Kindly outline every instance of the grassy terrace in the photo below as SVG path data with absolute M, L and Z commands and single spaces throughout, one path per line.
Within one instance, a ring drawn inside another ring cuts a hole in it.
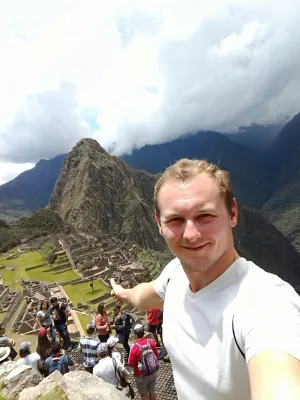
M 28 280 L 39 280 L 49 282 L 64 282 L 69 280 L 78 278 L 80 276 L 72 270 L 64 271 L 66 272 L 56 273 L 50 269 L 45 262 L 45 253 L 44 248 L 42 250 L 36 251 L 20 254 L 18 258 L 7 260 L 5 256 L 0 259 L 0 265 L 9 266 L 14 266 L 16 270 L 10 271 L 5 269 L 1 269 L 0 272 L 3 278 L 4 284 L 9 286 L 15 290 L 15 289 L 21 285 L 21 278 Z M 39 268 L 27 271 L 26 272 L 25 268 L 41 265 L 39 264 L 45 264 Z M 53 264 L 54 267 L 57 264 Z
M 81 276 L 71 269 L 66 271 L 54 271 L 46 264 L 46 255 L 53 247 L 52 242 L 46 242 L 40 250 L 26 253 L 21 253 L 18 258 L 7 260 L 6 255 L 13 253 L 17 253 L 17 248 L 12 249 L 1 258 L 0 259 L 0 266 L 12 266 L 16 268 L 13 272 L 5 269 L 0 269 L 4 284 L 9 286 L 14 290 L 21 286 L 21 278 L 28 280 L 36 280 L 48 282 L 56 282 L 61 283 L 75 279 Z M 64 286 L 64 289 L 75 306 L 80 302 L 86 305 L 88 301 L 101 296 L 110 290 L 100 281 L 96 280 L 94 283 L 94 290 L 93 292 L 90 286 L 90 282 L 75 285 L 69 284 Z M 79 312 L 77 314 L 82 325 L 83 329 L 85 329 L 87 323 L 92 320 L 93 316 L 86 315 Z M 63 260 L 68 261 L 66 254 L 58 255 L 57 261 Z M 37 266 L 43 264 L 45 264 L 37 268 L 26 271 L 25 268 Z M 5 316 L 5 312 L 0 312 L 0 322 Z M 52 267 L 57 265 L 55 262 Z

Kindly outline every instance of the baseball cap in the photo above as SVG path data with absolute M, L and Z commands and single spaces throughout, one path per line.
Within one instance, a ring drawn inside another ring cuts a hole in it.
M 0 361 L 5 360 L 8 356 L 10 353 L 10 347 L 0 347 Z
M 113 347 L 118 341 L 119 343 L 119 339 L 120 338 L 116 337 L 111 336 L 107 341 L 108 348 L 109 347 Z
M 86 330 L 95 329 L 95 325 L 93 321 L 92 321 L 88 323 L 86 327 Z
M 136 324 L 133 329 L 134 333 L 143 332 L 144 330 L 144 326 L 141 324 Z
M 107 343 L 100 343 L 98 346 L 97 350 L 97 354 L 100 356 L 103 356 L 107 354 L 108 352 L 108 347 Z
M 24 351 L 28 349 L 29 349 L 30 345 L 31 347 L 31 342 L 21 342 L 20 346 L 20 350 Z

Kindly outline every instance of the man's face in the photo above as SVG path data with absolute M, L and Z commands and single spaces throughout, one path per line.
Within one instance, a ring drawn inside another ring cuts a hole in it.
M 160 232 L 167 242 L 168 246 L 175 256 L 179 258 L 184 267 L 194 272 L 204 272 L 219 261 L 222 256 L 228 252 L 233 250 L 232 227 L 236 226 L 237 220 L 237 206 L 235 201 L 230 215 L 216 183 L 216 182 L 205 173 L 201 173 L 195 178 L 189 181 L 183 183 L 171 180 L 166 182 L 161 188 L 158 197 L 158 205 L 160 212 L 156 217 Z

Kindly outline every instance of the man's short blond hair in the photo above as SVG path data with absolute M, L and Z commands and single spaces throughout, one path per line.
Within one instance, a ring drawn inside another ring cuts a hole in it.
M 168 181 L 176 181 L 183 182 L 191 180 L 201 173 L 206 173 L 216 182 L 220 190 L 221 195 L 224 199 L 228 212 L 232 212 L 233 201 L 234 197 L 229 172 L 221 169 L 216 165 L 205 160 L 191 159 L 184 158 L 179 160 L 175 163 L 167 168 L 155 185 L 154 194 L 155 209 L 159 214 L 158 199 L 159 193 L 163 185 Z

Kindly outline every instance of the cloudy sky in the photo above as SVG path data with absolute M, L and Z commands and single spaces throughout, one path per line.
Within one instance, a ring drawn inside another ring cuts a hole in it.
M 0 0 L 0 184 L 29 168 L 41 158 L 48 159 L 71 150 L 72 146 L 82 137 L 94 137 L 105 149 L 111 149 L 118 155 L 144 145 L 169 141 L 185 133 L 208 129 L 232 133 L 240 126 L 275 123 L 300 112 L 300 4 L 299 0 L 193 0 L 86 0 L 18 0 Z

